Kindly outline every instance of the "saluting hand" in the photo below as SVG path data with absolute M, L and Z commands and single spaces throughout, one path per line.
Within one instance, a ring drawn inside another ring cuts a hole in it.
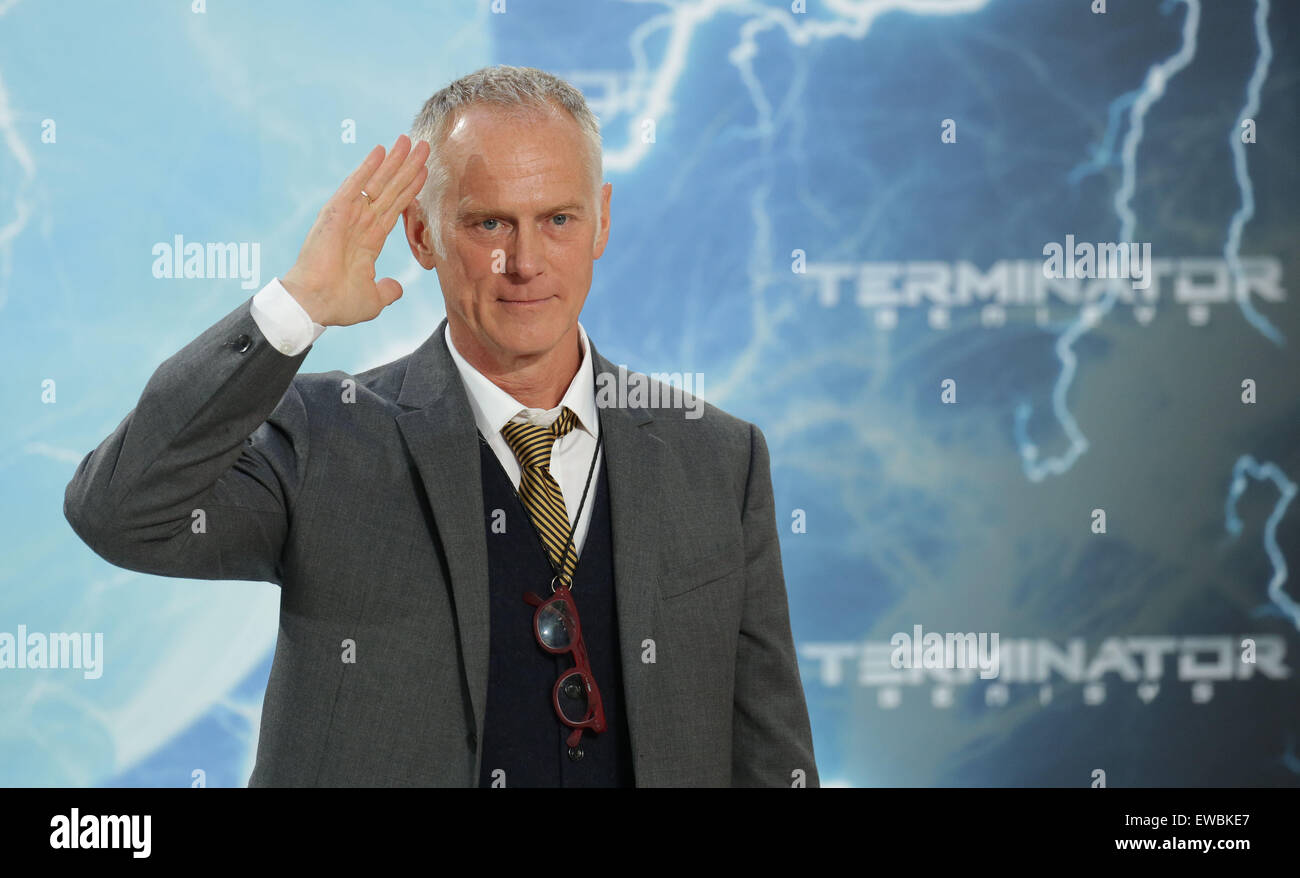
M 418 194 L 427 176 L 426 162 L 431 148 L 422 140 L 412 150 L 409 136 L 402 134 L 388 153 L 377 145 L 321 209 L 292 268 L 280 279 L 283 286 L 317 323 L 326 326 L 344 326 L 371 320 L 403 294 L 401 284 L 390 276 L 375 282 L 377 257 L 401 213 Z

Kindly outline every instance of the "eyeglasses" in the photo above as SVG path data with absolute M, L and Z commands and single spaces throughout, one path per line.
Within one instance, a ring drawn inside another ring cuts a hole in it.
M 531 593 L 525 593 L 524 600 L 535 608 L 533 629 L 539 644 L 550 653 L 558 655 L 572 651 L 577 666 L 561 674 L 553 689 L 553 703 L 560 720 L 573 729 L 567 740 L 569 748 L 578 747 L 584 728 L 590 728 L 597 733 L 604 732 L 606 725 L 601 698 L 592 673 L 581 631 L 577 609 L 566 583 L 561 583 L 548 600 Z

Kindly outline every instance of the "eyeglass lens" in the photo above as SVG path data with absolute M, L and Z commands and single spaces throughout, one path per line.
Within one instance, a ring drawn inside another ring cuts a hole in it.
M 539 613 L 537 621 L 538 631 L 543 644 L 549 649 L 562 649 L 571 647 L 575 626 L 569 613 L 567 600 L 551 601 L 543 607 Z
M 584 684 L 581 674 L 575 669 L 564 677 L 559 684 L 558 695 L 558 702 L 565 719 L 574 723 L 580 723 L 587 720 L 589 710 L 587 694 L 587 688 Z

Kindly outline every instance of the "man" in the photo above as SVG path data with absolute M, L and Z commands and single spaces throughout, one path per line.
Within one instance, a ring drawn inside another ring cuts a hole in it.
M 788 618 L 766 445 L 759 429 L 701 401 L 660 409 L 596 391 L 625 375 L 599 354 L 577 321 L 610 228 L 610 183 L 601 184 L 599 131 L 579 91 L 538 69 L 499 67 L 473 73 L 436 94 L 390 152 L 377 146 L 321 210 L 293 267 L 161 365 L 120 427 L 82 461 L 66 492 L 65 513 L 74 530 L 101 556 L 119 566 L 168 576 L 269 581 L 281 585 L 280 628 L 250 785 L 640 786 L 817 785 L 818 778 Z M 297 374 L 311 344 L 327 328 L 371 320 L 403 293 L 395 279 L 375 280 L 375 260 L 400 214 L 414 258 L 439 274 L 448 316 L 414 353 L 361 374 Z

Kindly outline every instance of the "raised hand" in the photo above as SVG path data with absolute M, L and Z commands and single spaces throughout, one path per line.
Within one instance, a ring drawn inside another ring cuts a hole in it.
M 283 286 L 317 323 L 327 326 L 344 326 L 371 320 L 404 293 L 396 279 L 386 277 L 376 282 L 376 259 L 399 216 L 417 195 L 427 176 L 426 162 L 431 147 L 422 140 L 412 150 L 410 138 L 403 133 L 386 155 L 382 146 L 376 146 L 321 209 L 292 268 L 280 279 Z

